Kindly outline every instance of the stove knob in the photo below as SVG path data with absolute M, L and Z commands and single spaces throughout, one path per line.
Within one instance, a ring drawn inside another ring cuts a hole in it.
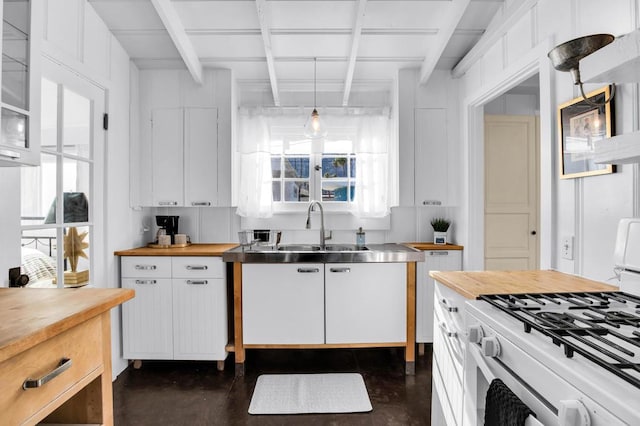
M 489 336 L 489 337 L 485 337 L 481 339 L 481 344 L 482 352 L 485 357 L 489 357 L 494 358 L 500 356 L 500 345 L 496 336 Z
M 558 415 L 558 426 L 590 426 L 591 424 L 589 413 L 583 403 L 577 400 L 559 400 L 560 403 Z
M 483 337 L 484 337 L 484 333 L 482 327 L 479 325 L 473 325 L 468 327 L 468 341 L 472 343 L 480 343 Z

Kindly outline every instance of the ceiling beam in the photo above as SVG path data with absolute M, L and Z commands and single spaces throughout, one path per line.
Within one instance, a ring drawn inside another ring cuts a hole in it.
M 270 27 L 268 21 L 268 8 L 266 0 L 256 0 L 257 11 L 264 47 L 268 71 L 273 97 L 274 105 L 279 107 L 280 103 L 278 85 L 275 68 L 271 42 Z
M 352 85 L 356 62 L 359 44 L 362 32 L 367 0 L 359 0 L 352 35 L 351 49 L 349 59 L 346 76 L 342 104 L 347 107 Z
M 186 33 L 180 18 L 175 9 L 171 4 L 171 0 L 150 0 L 153 5 L 188 69 L 194 80 L 197 84 L 202 84 L 202 66 L 191 42 Z
M 433 47 L 427 51 L 420 72 L 420 79 L 419 81 L 421 85 L 425 84 L 433 72 L 446 47 L 469 4 L 471 0 L 452 0 L 446 17 L 437 35 L 431 39 L 429 46 Z

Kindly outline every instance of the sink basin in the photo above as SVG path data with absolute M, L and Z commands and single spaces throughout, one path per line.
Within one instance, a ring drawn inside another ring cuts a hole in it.
M 291 245 L 282 245 L 278 247 L 278 251 L 304 252 L 311 252 L 320 251 L 321 249 L 322 248 L 318 245 L 298 244 L 295 244 Z
M 278 247 L 278 251 L 297 252 L 318 252 L 323 251 L 320 245 L 302 244 L 293 244 L 291 245 L 282 245 Z M 369 250 L 365 247 L 348 244 L 334 244 L 332 245 L 327 245 L 324 251 L 329 252 L 345 252 L 364 251 Z
M 351 252 L 352 251 L 366 251 L 369 249 L 367 247 L 348 244 L 337 244 L 335 245 L 327 245 L 326 247 L 326 251 Z

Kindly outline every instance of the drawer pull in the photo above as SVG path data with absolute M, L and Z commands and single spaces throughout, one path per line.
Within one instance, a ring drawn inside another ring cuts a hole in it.
M 135 268 L 137 270 L 155 270 L 157 269 L 156 265 L 136 265 Z
M 155 284 L 158 282 L 155 280 L 136 280 L 135 283 L 138 284 Z
M 211 206 L 211 202 L 205 201 L 200 201 L 198 202 L 192 202 L 191 205 L 194 206 Z
M 1 150 L 0 151 L 0 157 L 3 157 L 8 158 L 12 160 L 15 160 L 20 159 L 21 156 L 19 152 L 8 150 L 3 149 Z
M 23 383 L 23 389 L 26 390 L 32 388 L 37 388 L 42 386 L 70 368 L 72 365 L 72 360 L 68 358 L 62 358 L 57 368 L 45 375 L 38 379 L 26 379 Z
M 344 268 L 330 268 L 330 272 L 337 273 L 348 273 L 350 272 L 350 268 L 346 267 L 342 267 Z
M 177 206 L 178 202 L 176 201 L 160 201 L 159 200 L 158 205 L 163 206 Z
M 208 284 L 208 281 L 206 280 L 186 280 L 187 284 L 192 285 L 204 285 Z
M 453 338 L 457 338 L 457 332 L 452 332 L 447 329 L 446 325 L 442 322 L 441 321 L 439 325 L 441 329 L 444 332 L 447 337 Z
M 448 256 L 449 254 L 449 252 L 447 251 L 432 251 L 428 254 L 431 256 Z
M 444 297 L 440 302 L 442 306 L 446 311 L 451 312 L 453 313 L 458 312 L 458 308 L 453 306 L 450 306 L 448 302 Z
M 317 273 L 320 271 L 319 268 L 298 268 L 297 271 L 299 273 Z
M 188 270 L 207 270 L 209 266 L 205 265 L 187 265 L 186 268 Z

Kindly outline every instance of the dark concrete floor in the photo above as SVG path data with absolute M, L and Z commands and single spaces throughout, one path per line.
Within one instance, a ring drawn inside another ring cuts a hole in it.
M 246 376 L 234 379 L 233 353 L 226 361 L 225 371 L 217 371 L 215 362 L 144 361 L 141 369 L 135 370 L 131 365 L 114 381 L 114 414 L 116 426 L 131 425 L 356 425 L 429 425 L 431 401 L 431 351 L 416 359 L 416 376 L 404 376 L 403 350 L 383 348 L 379 349 L 287 350 L 247 350 Z M 363 376 L 373 408 L 372 412 L 347 414 L 267 415 L 249 415 L 247 412 L 257 378 L 260 374 L 289 373 L 323 373 L 328 372 L 359 372 Z

